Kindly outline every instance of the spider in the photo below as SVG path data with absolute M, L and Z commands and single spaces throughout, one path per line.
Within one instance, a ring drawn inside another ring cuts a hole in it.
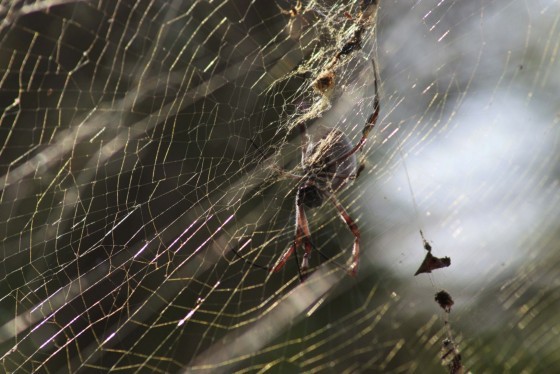
M 276 3 L 277 7 L 281 13 L 290 17 L 289 25 L 289 29 L 288 31 L 289 35 L 294 35 L 301 34 L 301 30 L 297 30 L 301 28 L 301 26 L 309 26 L 309 22 L 307 20 L 304 16 L 307 10 L 303 6 L 301 0 L 297 0 L 295 5 L 290 7 L 289 9 L 285 9 Z M 294 24 L 296 19 L 300 22 L 296 26 L 297 33 L 293 34 L 294 28 Z
M 295 17 L 302 12 L 303 8 L 303 3 L 302 5 L 301 0 L 296 0 L 296 5 L 287 10 L 281 7 L 276 3 L 277 8 L 279 9 L 282 14 L 285 14 L 290 16 L 291 17 Z
M 355 146 L 341 130 L 331 129 L 315 143 L 310 142 L 304 123 L 298 125 L 301 136 L 301 166 L 304 175 L 299 177 L 300 183 L 297 188 L 295 206 L 296 212 L 295 235 L 293 243 L 281 256 L 270 270 L 274 272 L 280 271 L 294 252 L 304 244 L 304 253 L 299 272 L 302 280 L 309 267 L 309 260 L 312 249 L 308 220 L 304 208 L 312 209 L 323 205 L 326 200 L 330 201 L 338 211 L 340 216 L 354 236 L 351 264 L 349 270 L 351 277 L 356 275 L 359 261 L 360 243 L 360 232 L 357 225 L 334 195 L 351 180 L 356 179 L 359 172 L 358 164 L 355 154 L 362 149 L 370 132 L 376 124 L 380 109 L 378 90 L 378 75 L 375 61 L 372 59 L 375 95 L 373 103 L 373 112 L 368 118 L 362 131 L 362 136 Z

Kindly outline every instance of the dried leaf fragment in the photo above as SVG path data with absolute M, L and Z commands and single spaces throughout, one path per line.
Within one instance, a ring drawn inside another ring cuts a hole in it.
M 451 262 L 450 258 L 448 257 L 439 258 L 434 256 L 428 251 L 422 263 L 415 274 L 415 276 L 419 274 L 426 273 L 430 273 L 434 270 L 450 266 Z

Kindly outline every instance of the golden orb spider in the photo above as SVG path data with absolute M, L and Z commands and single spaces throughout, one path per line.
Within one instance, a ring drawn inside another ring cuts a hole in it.
M 316 142 L 310 142 L 305 125 L 303 121 L 297 125 L 301 134 L 301 167 L 303 171 L 303 177 L 282 170 L 278 170 L 283 174 L 300 180 L 296 194 L 296 214 L 295 233 L 293 242 L 287 250 L 282 254 L 273 267 L 262 266 L 246 259 L 233 249 L 234 254 L 254 266 L 273 272 L 280 271 L 292 255 L 303 243 L 304 249 L 303 259 L 299 271 L 300 278 L 303 282 L 309 267 L 309 259 L 313 248 L 309 226 L 304 207 L 310 209 L 321 206 L 328 199 L 336 208 L 340 216 L 354 236 L 351 265 L 348 273 L 353 276 L 357 273 L 360 249 L 360 232 L 357 225 L 334 195 L 345 186 L 349 180 L 353 180 L 357 178 L 361 170 L 357 162 L 355 154 L 361 150 L 378 119 L 380 108 L 380 104 L 378 88 L 378 75 L 375 59 L 372 60 L 374 79 L 374 91 L 373 111 L 369 116 L 364 126 L 360 140 L 354 146 L 344 133 L 337 129 L 332 129 Z M 378 0 L 360 0 L 360 12 L 357 18 L 348 17 L 356 22 L 357 26 L 352 35 L 334 56 L 330 63 L 317 78 L 313 86 L 316 92 L 325 95 L 335 86 L 335 75 L 334 70 L 343 58 L 362 48 L 362 35 L 372 22 L 377 9 Z M 297 1 L 296 6 L 287 11 L 280 8 L 282 12 L 293 17 L 297 16 L 302 10 L 301 2 Z
M 352 260 L 349 270 L 350 275 L 355 276 L 358 268 L 360 248 L 360 232 L 357 225 L 337 199 L 335 193 L 342 189 L 349 181 L 357 178 L 359 170 L 355 154 L 361 150 L 378 119 L 380 108 L 378 89 L 378 72 L 374 61 L 372 59 L 375 95 L 373 105 L 373 111 L 368 118 L 362 131 L 362 136 L 355 146 L 341 130 L 331 129 L 315 143 L 310 142 L 305 125 L 301 122 L 298 126 L 301 133 L 301 166 L 304 176 L 297 176 L 301 181 L 297 188 L 295 210 L 296 208 L 296 222 L 295 237 L 293 242 L 277 261 L 270 271 L 277 272 L 282 269 L 292 254 L 303 244 L 304 248 L 303 259 L 299 270 L 302 280 L 308 269 L 312 246 L 308 220 L 305 213 L 305 207 L 310 209 L 321 206 L 328 199 L 337 209 L 340 216 L 354 236 L 354 242 L 352 252 Z

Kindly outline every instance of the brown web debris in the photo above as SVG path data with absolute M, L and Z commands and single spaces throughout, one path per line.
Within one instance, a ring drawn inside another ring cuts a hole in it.
M 452 332 L 449 320 L 451 309 L 454 304 L 454 300 L 448 292 L 444 290 L 440 290 L 435 295 L 434 299 L 445 312 L 444 323 L 444 328 L 446 337 L 443 341 L 441 358 L 442 364 L 446 366 L 450 374 L 464 374 L 464 369 L 460 352 L 453 338 Z M 430 273 L 434 270 L 450 266 L 451 262 L 449 257 L 439 258 L 431 254 L 432 247 L 425 238 L 421 229 L 420 231 L 421 237 L 423 242 L 423 246 L 427 253 L 423 261 L 415 275 L 423 273 Z
M 432 247 L 425 238 L 421 229 L 420 232 L 423 242 L 424 249 L 428 252 L 427 253 L 423 261 L 418 269 L 414 275 L 425 273 L 430 273 L 434 270 L 442 268 L 449 267 L 451 263 L 450 257 L 444 257 L 440 258 L 435 256 L 431 254 Z
M 448 313 L 451 311 L 451 307 L 455 304 L 451 296 L 447 291 L 443 290 L 440 291 L 435 294 L 435 300 L 440 306 L 443 309 Z
M 347 12 L 343 15 L 348 19 L 355 22 L 356 28 L 353 33 L 342 46 L 332 59 L 318 76 L 314 84 L 314 89 L 321 94 L 325 94 L 329 92 L 334 85 L 334 71 L 341 62 L 343 57 L 350 55 L 354 52 L 362 49 L 362 36 L 372 25 L 377 7 L 377 1 L 367 0 L 360 2 L 360 11 L 355 18 Z
M 313 87 L 318 93 L 325 94 L 331 90 L 334 86 L 335 80 L 335 76 L 334 72 L 333 72 L 329 70 L 322 72 L 317 78 L 314 83 Z
M 447 337 L 442 341 L 442 354 L 441 359 L 443 365 L 447 366 L 449 374 L 463 374 L 464 372 L 461 355 L 455 342 L 454 342 L 449 322 L 449 315 L 454 302 L 450 294 L 444 290 L 438 291 L 435 296 L 435 300 L 445 312 L 444 323 Z
M 441 359 L 443 364 L 446 365 L 450 374 L 463 374 L 464 372 L 461 355 L 455 345 L 453 341 L 448 338 L 443 340 L 442 349 L 443 355 L 442 353 Z

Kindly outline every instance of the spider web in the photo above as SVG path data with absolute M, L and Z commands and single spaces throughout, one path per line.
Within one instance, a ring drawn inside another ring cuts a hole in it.
M 442 364 L 442 341 L 452 333 L 464 372 L 552 372 L 560 370 L 558 245 L 559 199 L 559 93 L 560 5 L 557 0 L 433 1 L 382 1 L 374 14 L 365 17 L 358 1 L 295 1 L 77 1 L 0 1 L 0 188 L 0 355 L 3 372 L 143 371 L 150 372 L 460 372 Z M 373 60 L 380 72 L 381 116 L 358 158 L 365 167 L 354 184 L 337 196 L 360 228 L 362 250 L 357 278 L 347 276 L 353 237 L 330 204 L 307 211 L 313 242 L 310 277 L 301 284 L 295 257 L 278 274 L 267 271 L 294 240 L 295 191 L 299 181 L 277 170 L 301 174 L 299 123 L 304 123 L 313 139 L 329 128 L 340 129 L 355 144 L 374 106 Z M 451 266 L 428 275 L 412 276 L 425 256 L 420 229 L 437 255 L 451 257 Z M 456 301 L 450 314 L 440 311 L 433 296 L 444 287 Z M 362 45 L 339 59 L 335 56 L 351 41 L 363 20 Z M 317 78 L 328 71 L 334 72 L 334 84 L 327 90 L 316 89 Z

